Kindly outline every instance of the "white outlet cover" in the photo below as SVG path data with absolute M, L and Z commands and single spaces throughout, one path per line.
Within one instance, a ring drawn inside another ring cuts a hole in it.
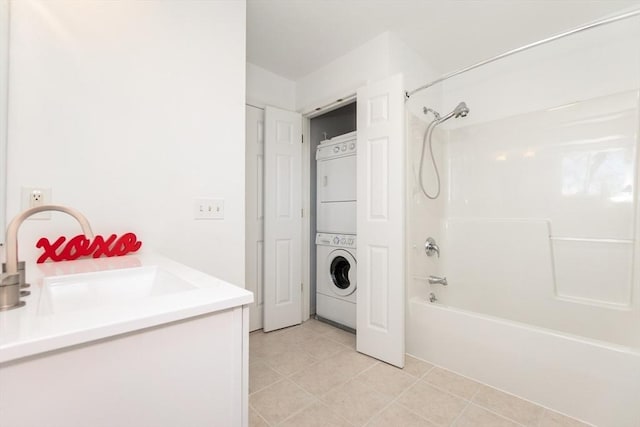
M 30 202 L 34 192 L 39 192 L 42 196 L 41 205 L 50 204 L 52 203 L 52 192 L 51 188 L 39 187 L 32 186 L 34 187 L 21 187 L 21 208 L 23 211 L 32 207 Z M 40 220 L 47 220 L 51 219 L 51 212 L 42 212 L 31 216 L 27 219 Z

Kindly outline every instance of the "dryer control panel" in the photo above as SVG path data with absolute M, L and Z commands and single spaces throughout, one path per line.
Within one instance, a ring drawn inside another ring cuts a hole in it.
M 341 135 L 321 142 L 316 149 L 316 160 L 324 160 L 356 154 L 357 148 L 356 131 Z
M 319 245 L 348 248 L 356 248 L 356 235 L 346 234 L 317 233 L 316 238 L 316 244 Z

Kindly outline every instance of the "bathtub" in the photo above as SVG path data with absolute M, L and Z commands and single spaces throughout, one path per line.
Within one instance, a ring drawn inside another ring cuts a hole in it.
M 640 351 L 586 339 L 541 328 L 452 308 L 413 297 L 407 303 L 407 353 L 548 408 L 601 427 L 640 427 Z

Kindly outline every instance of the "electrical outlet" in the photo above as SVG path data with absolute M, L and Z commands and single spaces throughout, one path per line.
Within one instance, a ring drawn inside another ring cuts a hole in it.
M 194 219 L 224 219 L 224 200 L 222 199 L 199 198 L 194 200 Z
M 31 208 L 40 206 L 44 205 L 44 197 L 45 199 L 43 192 L 40 190 L 33 190 L 30 194 L 29 207 Z
M 51 188 L 37 187 L 22 187 L 22 210 L 40 206 L 50 204 L 52 199 L 51 194 Z M 51 219 L 51 212 L 47 211 L 33 215 L 28 219 L 33 219 L 46 220 Z

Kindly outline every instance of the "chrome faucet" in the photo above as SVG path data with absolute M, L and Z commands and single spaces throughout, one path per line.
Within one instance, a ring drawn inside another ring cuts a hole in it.
M 435 239 L 431 238 L 433 237 L 428 237 L 426 240 L 424 245 L 425 249 L 425 253 L 430 257 L 436 254 L 439 259 L 440 254 L 440 250 L 438 245 L 436 243 Z
M 440 284 L 444 286 L 447 286 L 448 284 L 446 277 L 441 277 L 430 275 L 428 278 L 429 285 L 430 284 Z
M 28 209 L 14 217 L 7 227 L 6 238 L 6 260 L 5 271 L 0 282 L 0 311 L 19 307 L 25 304 L 20 301 L 20 294 L 19 289 L 22 284 L 20 281 L 25 281 L 24 276 L 20 277 L 18 269 L 18 245 L 17 238 L 18 230 L 23 222 L 29 217 L 34 214 L 46 211 L 57 211 L 65 213 L 75 218 L 79 223 L 85 236 L 91 240 L 94 236 L 92 230 L 88 221 L 85 216 L 75 209 L 56 205 L 44 205 Z M 17 281 L 15 277 L 19 278 Z

